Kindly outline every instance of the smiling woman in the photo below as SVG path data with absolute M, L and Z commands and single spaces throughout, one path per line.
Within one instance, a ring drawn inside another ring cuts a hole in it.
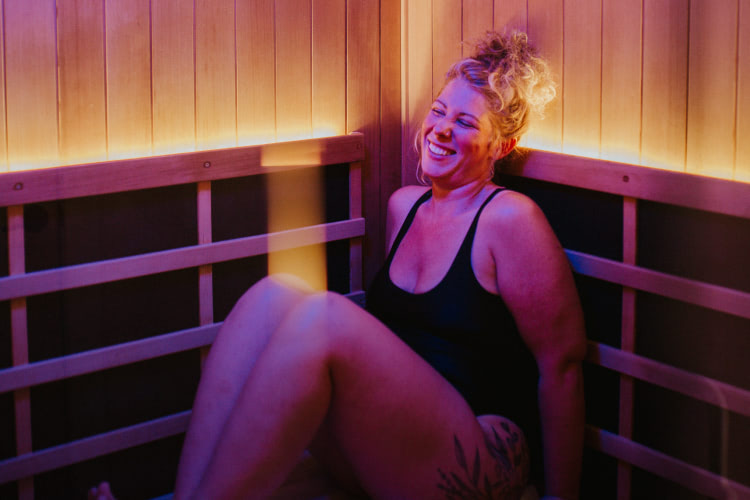
M 583 435 L 583 401 L 580 364 L 586 349 L 581 312 L 567 259 L 541 211 L 530 199 L 492 184 L 490 172 L 496 159 L 509 153 L 525 129 L 535 102 L 548 100 L 554 93 L 523 33 L 506 37 L 490 34 L 473 56 L 456 64 L 423 125 L 420 137 L 422 172 L 432 188 L 410 186 L 396 191 L 390 199 L 387 232 L 390 254 L 368 292 L 366 310 L 332 292 L 317 292 L 296 277 L 274 276 L 261 280 L 243 295 L 225 321 L 206 360 L 180 462 L 174 498 L 266 497 L 282 483 L 306 447 L 351 492 L 376 498 L 519 499 L 531 482 L 551 497 L 577 498 Z

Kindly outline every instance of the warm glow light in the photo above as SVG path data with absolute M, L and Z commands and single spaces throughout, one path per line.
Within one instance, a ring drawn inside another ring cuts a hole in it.
M 324 189 L 321 169 L 313 168 L 306 168 L 280 175 L 268 175 L 268 229 L 270 233 L 276 232 L 291 228 L 314 225 L 324 221 L 324 211 L 322 195 Z M 295 275 L 304 280 L 316 290 L 325 290 L 327 286 L 326 249 L 324 243 L 290 250 L 275 249 L 272 239 L 268 249 L 268 260 L 269 274 L 286 273 Z M 293 182 L 289 182 L 289 175 L 294 176 Z

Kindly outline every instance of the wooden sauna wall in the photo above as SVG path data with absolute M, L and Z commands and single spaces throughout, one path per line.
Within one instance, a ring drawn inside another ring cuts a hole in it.
M 473 39 L 489 29 L 518 28 L 526 31 L 557 74 L 559 97 L 525 140 L 525 145 L 540 149 L 746 181 L 750 181 L 750 0 L 404 0 L 404 95 L 405 109 L 403 181 L 415 183 L 412 140 L 431 99 L 440 89 L 443 75 L 451 63 L 462 56 L 461 41 Z
M 364 131 L 367 154 L 363 172 L 364 211 L 368 219 L 366 249 L 367 277 L 371 276 L 380 259 L 383 246 L 383 217 L 379 217 L 388 196 L 400 183 L 400 3 L 396 0 L 134 0 L 112 2 L 101 0 L 0 0 L 2 16 L 0 43 L 0 119 L 0 170 L 15 170 L 244 145 Z

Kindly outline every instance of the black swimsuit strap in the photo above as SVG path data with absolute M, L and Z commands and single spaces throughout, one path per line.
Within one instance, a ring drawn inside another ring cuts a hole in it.
M 473 242 L 477 227 L 480 216 L 487 204 L 499 193 L 506 188 L 501 187 L 494 190 L 486 199 L 482 204 L 477 212 L 467 233 L 463 243 L 462 242 L 462 247 L 467 244 L 471 245 Z
M 414 203 L 400 229 L 388 255 L 385 265 L 386 268 L 389 268 L 394 255 L 401 242 L 412 223 L 419 207 L 433 195 L 431 189 L 422 194 L 418 200 Z

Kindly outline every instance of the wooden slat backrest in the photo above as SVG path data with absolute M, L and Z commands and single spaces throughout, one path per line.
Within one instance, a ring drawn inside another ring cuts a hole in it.
M 0 392 L 14 392 L 18 457 L 0 461 L 0 483 L 20 480 L 19 497 L 33 498 L 33 475 L 179 433 L 186 429 L 189 412 L 169 416 L 31 453 L 30 387 L 197 348 L 205 349 L 212 343 L 220 324 L 213 321 L 213 264 L 268 253 L 270 247 L 280 250 L 339 240 L 349 240 L 349 274 L 350 296 L 358 301 L 362 294 L 362 239 L 365 230 L 362 216 L 361 163 L 364 158 L 364 140 L 362 134 L 354 133 L 349 135 L 98 163 L 0 174 L 0 206 L 7 207 L 9 230 L 9 276 L 0 278 L 0 300 L 10 301 L 13 351 L 13 366 L 0 371 Z M 24 259 L 24 205 L 42 202 L 169 186 L 194 183 L 196 190 L 197 245 L 26 273 Z M 29 363 L 28 351 L 26 297 L 176 270 L 198 267 L 199 327 L 46 360 Z M 211 187 L 214 181 L 296 169 L 312 168 L 348 164 L 349 215 L 344 220 L 217 242 L 212 241 Z
M 588 446 L 618 459 L 618 499 L 630 498 L 630 466 L 636 466 L 703 494 L 718 498 L 750 498 L 750 486 L 687 463 L 633 441 L 633 381 L 637 379 L 690 397 L 743 416 L 750 416 L 750 390 L 713 379 L 635 354 L 636 291 L 647 292 L 750 320 L 750 292 L 686 278 L 638 266 L 636 257 L 639 201 L 643 200 L 746 219 L 750 219 L 750 184 L 643 167 L 608 161 L 540 151 L 529 150 L 501 166 L 503 174 L 620 196 L 622 201 L 623 255 L 620 261 L 571 250 L 565 250 L 576 273 L 622 286 L 622 320 L 619 349 L 589 340 L 588 362 L 620 373 L 619 425 L 618 435 L 588 424 L 586 438 Z

